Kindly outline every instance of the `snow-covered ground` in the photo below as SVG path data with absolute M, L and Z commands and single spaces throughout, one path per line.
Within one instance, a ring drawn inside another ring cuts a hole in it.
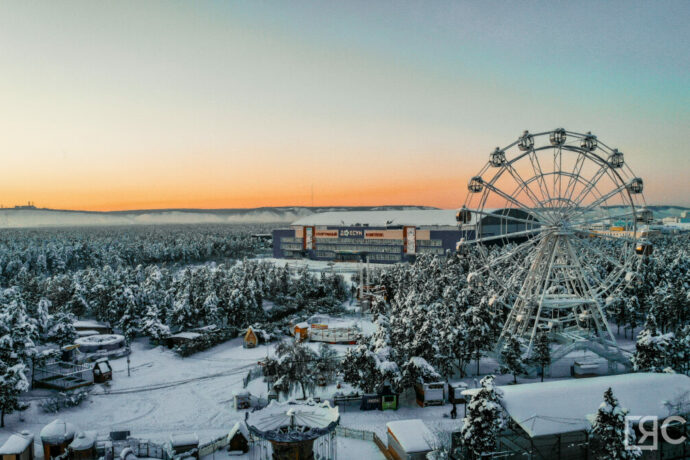
M 49 390 L 35 390 L 25 395 L 24 399 L 33 403 L 25 413 L 6 416 L 6 428 L 0 430 L 0 445 L 13 433 L 27 430 L 37 435 L 41 428 L 58 417 L 73 423 L 82 430 L 94 430 L 104 433 L 115 430 L 128 430 L 136 437 L 165 441 L 171 433 L 196 432 L 203 443 L 227 433 L 237 420 L 244 420 L 244 412 L 233 409 L 233 391 L 243 388 L 242 381 L 250 368 L 268 355 L 272 355 L 275 344 L 263 345 L 253 349 L 242 348 L 242 340 L 238 338 L 186 358 L 180 357 L 167 348 L 150 346 L 144 338 L 134 341 L 130 367 L 131 376 L 127 377 L 127 364 L 124 358 L 113 360 L 114 378 L 110 384 L 91 387 L 91 397 L 79 407 L 63 410 L 58 414 L 44 413 L 39 405 L 40 400 L 51 394 Z M 396 411 L 360 411 L 358 406 L 341 407 L 341 426 L 372 431 L 385 440 L 385 425 L 387 421 L 422 418 L 431 430 L 455 431 L 459 428 L 465 407 L 458 407 L 458 420 L 448 418 L 451 405 L 422 408 L 417 406 L 412 392 L 408 391 L 401 399 L 401 408 Z M 375 458 L 376 448 L 372 442 L 342 438 L 338 440 L 339 448 L 347 452 L 362 451 L 361 458 Z M 553 379 L 569 378 L 569 365 L 576 359 L 588 356 L 583 352 L 575 352 L 553 368 Z M 268 388 L 261 377 L 250 382 L 247 389 L 255 396 L 265 396 Z M 487 357 L 480 362 L 480 374 L 494 373 L 498 364 Z M 315 395 L 324 398 L 330 397 L 336 389 L 331 387 L 316 387 Z M 634 342 L 619 336 L 619 345 L 625 349 L 634 349 Z M 509 384 L 512 380 L 512 375 L 497 376 L 497 384 Z M 335 350 L 341 355 L 346 351 L 348 345 L 334 345 Z M 477 378 L 471 376 L 463 380 L 473 387 Z M 539 380 L 520 378 L 520 384 Z M 341 391 L 352 391 L 347 385 L 343 385 Z M 474 372 L 475 368 L 472 362 L 467 371 Z M 320 344 L 309 343 L 315 350 Z

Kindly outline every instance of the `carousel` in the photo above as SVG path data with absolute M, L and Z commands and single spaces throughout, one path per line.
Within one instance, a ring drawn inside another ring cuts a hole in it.
M 262 440 L 253 450 L 253 458 L 264 460 L 272 459 L 277 460 L 323 460 L 336 458 L 336 450 L 335 429 L 339 423 L 340 418 L 338 408 L 331 407 L 328 403 L 317 403 L 312 400 L 298 403 L 294 402 L 279 403 L 273 400 L 267 407 L 248 414 L 246 422 L 249 431 L 255 436 Z

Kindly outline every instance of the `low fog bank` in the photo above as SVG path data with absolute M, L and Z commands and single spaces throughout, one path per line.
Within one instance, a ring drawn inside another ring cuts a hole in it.
M 380 207 L 287 207 L 219 210 L 162 210 L 95 212 L 42 209 L 0 209 L 0 228 L 64 227 L 130 225 L 204 224 L 225 224 L 282 223 L 288 224 L 302 217 L 318 212 L 345 210 L 402 209 L 432 209 L 418 206 L 384 206 Z

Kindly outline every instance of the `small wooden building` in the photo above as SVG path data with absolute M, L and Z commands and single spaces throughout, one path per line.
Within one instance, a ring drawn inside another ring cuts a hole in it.
M 239 390 L 234 393 L 234 405 L 236 410 L 240 410 L 249 409 L 251 406 L 251 393 L 246 390 Z
M 454 382 L 448 384 L 448 403 L 463 404 L 466 402 L 465 396 L 462 393 L 463 391 L 468 389 L 468 385 L 463 382 Z
M 431 383 L 419 383 L 415 384 L 415 391 L 417 404 L 422 407 L 440 405 L 444 405 L 445 393 L 445 382 L 433 382 Z
M 387 428 L 388 452 L 395 460 L 425 460 L 427 455 L 432 449 L 430 443 L 434 440 L 434 435 L 424 423 L 419 419 L 412 419 L 387 422 Z
M 64 453 L 70 444 L 74 439 L 76 431 L 76 427 L 72 424 L 64 421 L 60 419 L 56 419 L 41 430 L 40 435 L 43 447 L 44 455 L 44 459 L 48 460 Z
M 107 358 L 101 358 L 95 362 L 93 370 L 94 379 L 92 380 L 96 383 L 104 383 L 107 381 L 112 380 L 112 369 Z
M 170 444 L 172 452 L 176 455 L 196 450 L 191 456 L 199 460 L 199 454 L 198 450 L 199 446 L 199 439 L 196 433 L 190 433 L 188 434 L 172 434 L 170 437 Z
M 373 410 L 381 410 L 381 398 L 379 394 L 375 393 L 370 394 L 363 394 L 361 398 L 360 410 L 364 411 Z
M 11 435 L 1 447 L 0 445 L 0 460 L 34 460 L 34 453 L 33 444 L 34 436 L 24 431 L 21 435 Z
M 380 410 L 384 411 L 387 410 L 398 410 L 399 397 L 398 393 L 395 393 L 389 385 L 385 385 L 380 388 L 379 393 L 381 404 Z
M 309 336 L 309 324 L 305 322 L 302 322 L 295 325 L 293 330 L 294 336 L 297 341 L 301 342 L 307 340 Z
M 228 435 L 228 451 L 232 453 L 247 453 L 249 450 L 249 441 L 250 439 L 249 432 L 244 422 L 237 422 L 230 431 Z
M 244 342 L 243 344 L 244 348 L 252 348 L 256 347 L 259 343 L 259 338 L 257 334 L 251 326 L 249 326 L 244 336 Z
M 75 436 L 74 440 L 70 443 L 69 448 L 71 455 L 71 459 L 76 460 L 89 460 L 97 458 L 95 446 L 96 437 L 93 433 L 81 432 Z

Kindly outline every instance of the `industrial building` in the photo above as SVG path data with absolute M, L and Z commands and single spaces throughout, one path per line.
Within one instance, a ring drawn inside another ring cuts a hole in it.
M 328 261 L 368 261 L 372 263 L 393 263 L 413 260 L 419 254 L 432 254 L 441 255 L 449 251 L 454 252 L 460 238 L 473 239 L 479 223 L 482 235 L 487 236 L 516 231 L 512 227 L 516 225 L 500 218 L 506 210 L 493 210 L 493 215 L 477 220 L 478 214 L 465 212 L 461 217 L 462 228 L 458 224 L 458 210 L 435 210 L 351 211 L 317 213 L 300 219 L 292 223 L 289 229 L 273 230 L 273 255 L 277 258 L 305 258 Z M 510 216 L 516 216 L 523 211 L 509 210 Z

